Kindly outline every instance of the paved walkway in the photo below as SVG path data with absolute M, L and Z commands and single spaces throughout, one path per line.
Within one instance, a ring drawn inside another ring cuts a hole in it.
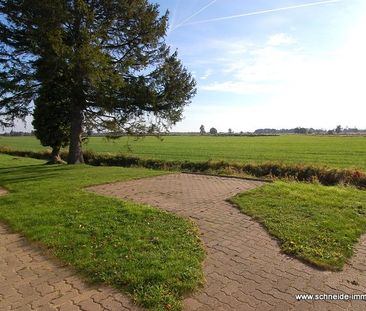
M 79 278 L 75 272 L 71 269 L 62 265 L 54 260 L 45 256 L 43 251 L 29 244 L 23 237 L 18 234 L 11 233 L 4 225 L 0 225 L 0 310 L 22 310 L 26 311 L 30 310 L 45 311 L 91 311 L 108 310 L 112 311 L 135 310 L 140 310 L 132 304 L 127 297 L 110 288 L 104 287 L 95 287 L 89 286 Z M 6 192 L 0 188 L 0 195 L 4 195 Z
M 192 311 L 233 310 L 244 311 L 257 310 L 261 311 L 270 310 L 366 310 L 366 302 L 358 301 L 311 302 L 297 301 L 294 295 L 303 293 L 320 294 L 336 294 L 340 293 L 355 294 L 366 294 L 366 237 L 362 238 L 357 247 L 356 253 L 349 264 L 340 273 L 319 271 L 281 253 L 276 241 L 270 237 L 259 224 L 240 212 L 225 200 L 237 193 L 260 186 L 261 182 L 216 177 L 182 174 L 176 174 L 92 187 L 90 190 L 103 194 L 150 204 L 192 219 L 198 224 L 207 249 L 207 257 L 204 267 L 207 282 L 204 288 L 184 300 L 184 309 Z

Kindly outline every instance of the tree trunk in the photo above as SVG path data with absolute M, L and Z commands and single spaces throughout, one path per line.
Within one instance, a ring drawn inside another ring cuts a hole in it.
M 51 159 L 46 163 L 49 164 L 66 164 L 66 162 L 61 159 L 60 152 L 61 147 L 59 146 L 53 146 L 52 148 Z
M 82 110 L 79 105 L 74 105 L 72 109 L 71 124 L 71 129 L 70 142 L 68 158 L 68 164 L 80 164 L 84 163 L 84 160 L 82 150 L 82 143 L 81 139 L 83 118 Z

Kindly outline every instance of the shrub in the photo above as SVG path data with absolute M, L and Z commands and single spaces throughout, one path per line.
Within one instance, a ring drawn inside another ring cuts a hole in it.
M 223 161 L 214 161 L 194 162 L 186 161 L 182 162 L 178 161 L 169 161 L 149 159 L 142 159 L 137 157 L 127 156 L 120 154 L 102 154 L 89 151 L 84 152 L 85 163 L 96 166 L 146 167 L 152 169 L 175 170 L 193 172 L 228 173 L 234 175 L 246 174 L 260 178 L 275 178 L 288 179 L 306 182 L 318 182 L 324 185 L 351 185 L 360 188 L 366 189 L 366 174 L 360 170 L 350 169 L 333 169 L 325 167 L 304 165 L 294 165 L 275 162 L 270 162 L 258 164 L 246 164 L 230 163 Z M 10 155 L 35 158 L 40 159 L 50 159 L 50 151 L 41 151 L 37 152 L 29 151 L 19 151 L 0 146 L 0 153 L 5 153 Z M 67 159 L 67 152 L 61 152 L 61 159 Z

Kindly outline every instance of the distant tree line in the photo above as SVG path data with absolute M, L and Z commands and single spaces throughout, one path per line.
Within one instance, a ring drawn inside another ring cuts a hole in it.
M 366 129 L 357 129 L 356 127 L 352 128 L 347 127 L 343 128 L 341 125 L 337 125 L 334 129 L 326 130 L 328 129 L 317 129 L 311 128 L 299 127 L 288 129 L 277 129 L 269 128 L 257 129 L 253 132 L 244 132 L 242 131 L 238 132 L 234 132 L 232 128 L 229 128 L 227 132 L 218 132 L 215 127 L 210 128 L 210 129 L 207 133 L 203 124 L 199 127 L 199 135 L 228 135 L 232 136 L 253 135 L 269 135 L 292 134 L 310 134 L 323 135 L 346 134 L 366 134 Z M 190 134 L 195 134 L 194 132 Z
M 1 133 L 0 136 L 32 136 L 34 135 L 34 131 L 28 132 L 19 131 L 15 131 L 11 130 L 10 132 Z
M 160 136 L 171 135 L 219 135 L 242 136 L 265 135 L 295 134 L 333 135 L 340 134 L 348 135 L 355 134 L 366 134 L 366 129 L 359 129 L 355 127 L 352 128 L 348 127 L 343 128 L 339 125 L 335 128 L 330 130 L 299 127 L 294 128 L 290 129 L 276 129 L 270 128 L 258 129 L 253 132 L 234 132 L 230 127 L 227 132 L 219 132 L 215 127 L 211 127 L 208 132 L 205 130 L 205 126 L 201 124 L 199 133 L 195 132 L 174 132 L 164 133 Z M 10 132 L 0 133 L 0 136 L 29 136 L 36 135 L 34 131 L 29 132 L 17 131 L 11 130 Z M 112 132 L 95 132 L 90 130 L 88 133 L 88 137 L 94 136 L 95 137 L 112 137 L 116 134 Z M 119 132 L 117 136 L 123 136 Z
M 255 134 L 261 135 L 266 134 L 316 134 L 323 135 L 346 134 L 366 134 L 366 129 L 349 128 L 349 127 L 342 128 L 342 125 L 338 125 L 333 129 L 328 130 L 324 129 L 316 129 L 312 128 L 298 127 L 290 129 L 274 129 L 270 128 L 258 129 L 253 132 Z

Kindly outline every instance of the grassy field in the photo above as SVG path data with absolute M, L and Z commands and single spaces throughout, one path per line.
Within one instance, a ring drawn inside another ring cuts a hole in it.
M 200 285 L 203 279 L 201 264 L 205 255 L 196 228 L 191 222 L 160 210 L 141 205 L 100 196 L 82 190 L 86 186 L 116 181 L 157 175 L 161 172 L 138 168 L 94 167 L 83 165 L 78 166 L 44 165 L 44 161 L 0 155 L 0 185 L 9 190 L 9 194 L 0 198 L 0 220 L 7 223 L 15 230 L 21 232 L 31 240 L 38 241 L 63 261 L 75 267 L 90 280 L 109 284 L 128 293 L 140 304 L 153 310 L 164 310 L 166 305 L 171 305 L 170 310 L 180 310 L 180 296 Z
M 243 212 L 260 221 L 280 241 L 283 251 L 324 268 L 339 270 L 352 254 L 353 247 L 360 235 L 366 232 L 366 192 L 350 187 L 326 187 L 318 184 L 283 182 L 276 183 L 237 196 L 233 200 Z M 102 138 L 92 138 L 84 148 L 99 153 L 122 153 L 152 159 L 190 161 L 222 160 L 230 162 L 249 163 L 259 163 L 269 161 L 282 162 L 288 164 L 306 164 L 340 168 L 356 168 L 366 171 L 366 137 L 308 136 L 289 135 L 272 137 L 222 137 L 178 136 L 164 137 L 163 142 L 151 136 L 137 141 L 125 138 L 115 141 L 108 141 Z M 135 172 L 114 167 L 94 169 L 86 166 L 81 166 L 80 170 L 85 170 L 94 177 L 101 172 L 95 182 L 100 183 L 111 180 L 133 178 L 126 172 Z M 14 149 L 39 151 L 43 149 L 34 137 L 0 137 L 0 145 L 8 146 Z M 66 174 L 74 174 L 79 168 L 66 167 L 57 169 L 61 174 L 62 189 L 69 189 L 70 185 L 65 185 Z M 84 177 L 73 180 L 74 194 L 80 194 L 77 190 L 91 182 L 92 178 Z M 130 291 L 144 303 L 148 300 L 144 294 L 136 294 L 134 286 Z M 138 176 L 154 174 L 150 171 L 140 170 Z M 192 288 L 198 284 L 198 278 L 186 288 Z M 178 291 L 171 297 L 178 297 L 182 291 Z M 32 189 L 36 192 L 31 186 L 26 194 L 30 196 Z M 18 219 L 14 216 L 14 225 L 19 224 Z M 69 197 L 68 190 L 60 194 Z M 197 263 L 201 255 L 197 253 L 195 259 Z M 40 172 L 48 174 L 48 170 L 43 168 Z M 28 232 L 26 228 L 20 227 L 22 231 Z M 161 301 L 160 297 L 151 300 Z M 45 184 L 45 189 L 51 187 Z M 61 205 L 60 210 L 66 208 Z M 7 214 L 0 213 L 0 217 Z
M 292 255 L 323 268 L 334 270 L 341 270 L 346 260 L 352 256 L 354 246 L 361 234 L 366 233 L 366 192 L 347 187 L 328 187 L 315 184 L 276 182 L 233 197 L 232 202 L 239 206 L 240 210 L 263 224 L 271 234 L 279 239 L 282 250 L 286 253 Z
M 223 160 L 230 162 L 247 163 L 260 163 L 270 161 L 282 162 L 288 164 L 308 164 L 338 168 L 355 168 L 366 171 L 366 137 L 313 136 L 289 135 L 261 137 L 248 137 L 170 136 L 166 137 L 161 141 L 153 137 L 148 137 L 136 141 L 132 138 L 124 138 L 114 141 L 108 141 L 103 138 L 91 138 L 89 142 L 84 148 L 92 151 L 106 153 L 123 153 L 151 159 L 190 161 Z M 36 151 L 44 149 L 34 137 L 0 137 L 0 146 L 8 146 L 15 149 Z

